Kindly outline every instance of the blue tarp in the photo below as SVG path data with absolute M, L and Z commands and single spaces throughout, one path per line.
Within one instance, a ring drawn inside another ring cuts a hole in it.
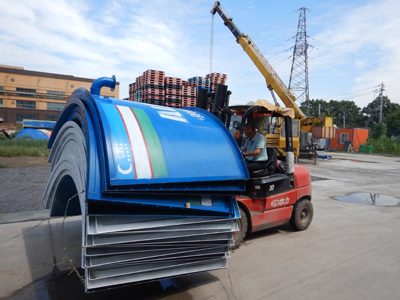
M 38 140 L 42 139 L 47 140 L 49 140 L 51 132 L 47 130 L 34 129 L 28 128 L 23 128 L 15 137 L 15 139 L 26 138 L 28 138 Z

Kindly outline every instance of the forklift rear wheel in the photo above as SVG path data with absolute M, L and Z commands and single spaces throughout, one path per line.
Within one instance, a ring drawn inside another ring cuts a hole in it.
M 247 234 L 248 230 L 248 220 L 247 216 L 245 212 L 242 208 L 239 207 L 240 215 L 241 216 L 239 220 L 238 219 L 239 231 L 235 233 L 234 234 L 234 247 L 237 248 L 242 244 Z
M 289 223 L 293 228 L 294 229 L 299 231 L 304 230 L 308 228 L 312 220 L 313 216 L 313 206 L 310 200 L 306 199 L 297 202 L 294 206 L 292 216 Z

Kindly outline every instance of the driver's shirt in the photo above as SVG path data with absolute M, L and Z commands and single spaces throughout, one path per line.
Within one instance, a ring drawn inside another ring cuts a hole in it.
M 268 158 L 267 154 L 266 147 L 265 137 L 261 134 L 257 132 L 251 141 L 249 137 L 244 146 L 245 149 L 246 147 L 246 152 L 252 152 L 256 150 L 257 149 L 262 149 L 260 154 L 255 156 L 246 156 L 247 161 L 266 161 Z

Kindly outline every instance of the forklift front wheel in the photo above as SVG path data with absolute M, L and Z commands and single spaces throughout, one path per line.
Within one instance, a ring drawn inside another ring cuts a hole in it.
M 248 220 L 247 215 L 243 209 L 239 207 L 240 215 L 241 216 L 239 220 L 238 219 L 239 231 L 234 233 L 234 247 L 237 248 L 242 244 L 247 234 L 248 230 Z
M 312 220 L 313 216 L 313 206 L 310 200 L 306 199 L 297 202 L 294 206 L 292 216 L 289 222 L 293 229 L 300 231 L 308 228 Z

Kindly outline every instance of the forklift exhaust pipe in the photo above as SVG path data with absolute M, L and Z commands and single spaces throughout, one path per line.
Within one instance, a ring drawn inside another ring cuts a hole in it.
M 294 172 L 294 153 L 292 152 L 286 152 L 286 173 L 287 175 L 295 173 Z
M 289 175 L 294 174 L 294 160 L 293 145 L 292 124 L 292 119 L 286 115 L 285 120 L 285 129 L 286 133 L 285 137 L 286 141 L 286 174 Z

